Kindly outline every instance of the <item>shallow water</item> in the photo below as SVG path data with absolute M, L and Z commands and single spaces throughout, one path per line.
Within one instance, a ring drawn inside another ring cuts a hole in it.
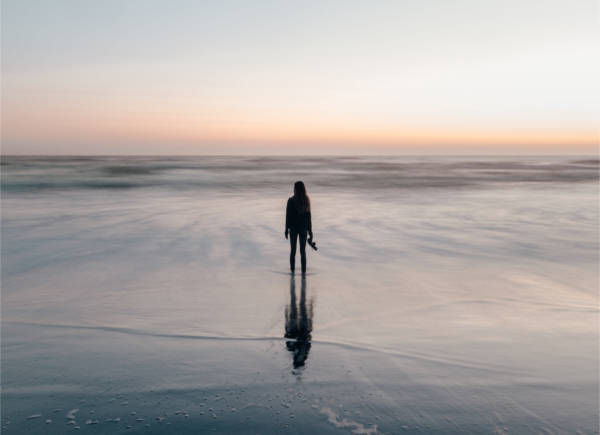
M 598 159 L 587 157 L 396 157 L 296 158 L 234 157 L 2 158 L 2 429 L 8 433 L 64 433 L 76 427 L 91 433 L 199 433 L 425 433 L 598 433 Z M 288 242 L 283 238 L 285 204 L 294 180 L 303 178 L 312 197 L 314 235 L 320 250 L 309 253 L 307 277 L 288 275 Z

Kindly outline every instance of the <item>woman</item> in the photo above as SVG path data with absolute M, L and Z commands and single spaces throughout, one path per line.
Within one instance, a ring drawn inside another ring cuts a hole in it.
M 297 240 L 300 239 L 300 249 L 302 273 L 306 273 L 306 249 L 307 233 L 311 241 L 313 237 L 311 218 L 310 199 L 306 193 L 305 184 L 301 181 L 297 181 L 294 185 L 294 196 L 288 199 L 286 211 L 286 217 L 285 238 L 288 239 L 288 232 L 291 247 L 290 258 L 290 267 L 293 274 L 295 270 L 295 259 Z

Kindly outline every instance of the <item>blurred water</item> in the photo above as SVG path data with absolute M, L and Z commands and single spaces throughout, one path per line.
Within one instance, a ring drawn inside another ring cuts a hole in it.
M 163 409 L 151 394 L 171 394 L 171 400 L 191 413 L 187 421 L 171 421 L 180 431 L 259 432 L 281 417 L 268 407 L 278 390 L 289 396 L 279 410 L 298 414 L 276 422 L 277 429 L 299 433 L 329 430 L 359 433 L 516 431 L 522 433 L 598 432 L 598 159 L 585 157 L 317 157 L 313 158 L 237 157 L 2 157 L 2 406 L 5 431 L 63 433 L 66 421 L 43 423 L 57 400 L 78 409 L 77 400 L 95 400 L 95 407 L 123 421 L 86 426 L 98 432 L 129 430 L 161 431 Z M 288 243 L 283 237 L 285 203 L 297 178 L 305 181 L 312 202 L 314 234 L 320 251 L 309 253 L 307 279 L 287 275 Z M 238 395 L 243 387 L 252 396 L 206 422 L 197 404 L 208 392 L 226 395 L 224 387 Z M 147 395 L 136 406 L 152 415 L 142 424 L 124 410 L 111 408 L 111 394 Z M 248 404 L 255 427 L 240 411 Z
M 45 190 L 156 188 L 179 190 L 235 190 L 246 189 L 254 191 L 261 189 L 279 190 L 281 186 L 289 184 L 290 176 L 310 178 L 311 185 L 329 189 L 331 195 L 343 191 L 401 188 L 418 189 L 424 188 L 489 187 L 498 184 L 526 182 L 581 182 L 598 180 L 598 160 L 594 158 L 532 157 L 510 158 L 452 157 L 439 158 L 425 157 L 364 157 L 321 157 L 305 158 L 271 157 L 78 157 L 4 157 L 3 162 L 3 192 L 38 192 Z

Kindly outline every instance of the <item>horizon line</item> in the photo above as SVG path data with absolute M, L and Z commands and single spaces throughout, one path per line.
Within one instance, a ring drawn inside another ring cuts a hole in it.
M 0 153 L 0 158 L 7 157 L 108 157 L 283 157 L 305 157 L 309 158 L 320 157 L 508 157 L 512 156 L 523 157 L 568 157 L 575 156 L 600 157 L 600 150 L 595 153 L 578 153 L 560 154 L 556 153 L 520 154 L 495 153 L 485 154 L 465 154 L 461 153 L 449 154 L 426 153 L 420 154 L 416 153 L 404 154 L 298 154 L 265 154 L 261 153 L 253 154 L 4 154 Z

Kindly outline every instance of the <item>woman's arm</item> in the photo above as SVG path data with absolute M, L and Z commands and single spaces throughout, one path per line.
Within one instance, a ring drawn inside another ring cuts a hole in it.
M 288 198 L 286 209 L 286 213 L 285 232 L 285 236 L 287 240 L 290 220 L 290 211 L 291 213 L 290 206 L 290 201 Z
M 308 233 L 311 239 L 312 239 L 313 236 L 312 229 L 311 213 L 309 210 L 307 214 L 308 226 Z

